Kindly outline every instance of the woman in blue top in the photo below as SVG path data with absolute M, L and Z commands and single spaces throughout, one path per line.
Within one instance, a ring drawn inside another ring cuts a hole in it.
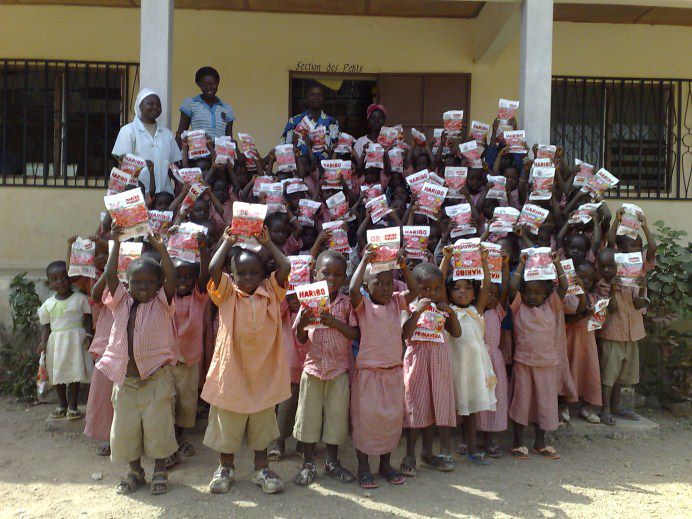
M 181 115 L 178 129 L 176 133 L 176 140 L 180 143 L 180 135 L 187 130 L 205 130 L 208 136 L 212 138 L 227 135 L 232 135 L 232 128 L 235 117 L 232 106 L 219 99 L 216 95 L 220 80 L 218 72 L 213 67 L 202 67 L 195 73 L 195 82 L 201 91 L 200 95 L 186 98 L 180 106 Z

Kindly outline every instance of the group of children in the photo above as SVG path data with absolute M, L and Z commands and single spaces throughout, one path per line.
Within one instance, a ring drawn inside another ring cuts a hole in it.
M 207 140 L 203 150 L 183 139 L 181 169 L 172 163 L 170 177 L 175 192 L 146 192 L 136 182 L 122 191 L 146 199 L 150 225 L 134 239 L 140 252 L 124 256 L 132 223 L 112 209 L 89 240 L 69 239 L 67 261 L 52 262 L 45 271 L 54 293 L 39 310 L 48 375 L 61 400 L 52 417 L 81 418 L 77 405 L 79 384 L 90 382 L 85 434 L 102 442 L 98 453 L 129 465 L 129 473 L 117 486 L 118 493 L 131 493 L 146 482 L 141 456 L 155 460 L 150 492 L 158 495 L 168 490 L 168 469 L 196 451 L 182 433 L 194 425 L 202 401 L 210 406 L 203 444 L 220 454 L 209 488 L 212 493 L 228 492 L 235 476 L 234 458 L 244 437 L 255 455 L 252 481 L 268 493 L 281 492 L 284 484 L 268 463 L 283 458 L 290 435 L 304 461 L 293 482 L 307 486 L 317 477 L 317 443 L 326 443 L 324 474 L 346 483 L 356 480 L 365 489 L 379 486 L 368 459 L 379 456 L 378 477 L 397 486 L 417 474 L 418 463 L 442 471 L 454 470 L 454 449 L 479 466 L 504 453 L 492 436 L 513 426 L 514 440 L 509 452 L 517 460 L 530 458 L 523 429 L 535 427 L 534 454 L 550 459 L 560 458 L 544 436 L 576 412 L 589 422 L 615 425 L 613 415 L 636 420 L 633 412 L 620 406 L 620 386 L 639 382 L 637 342 L 644 337 L 642 313 L 647 305 L 644 273 L 654 265 L 656 246 L 642 213 L 622 208 L 612 219 L 595 172 L 567 166 L 561 147 L 535 146 L 532 151 L 509 137 L 517 133 L 514 117 L 499 117 L 485 135 L 473 134 L 474 146 L 466 146 L 466 127 L 446 125 L 431 147 L 419 131 L 408 144 L 401 128 L 384 126 L 385 107 L 374 105 L 368 109 L 369 138 L 359 155 L 345 133 L 328 149 L 308 120 L 292 141 L 262 157 L 246 134 L 219 158 L 220 143 Z M 355 474 L 340 462 L 339 451 L 351 438 L 358 459 Z M 91 250 L 91 272 L 78 278 L 70 274 L 81 252 Z M 639 271 L 622 270 L 620 256 L 639 253 L 645 263 Z M 177 237 L 187 225 L 191 230 L 192 255 L 180 253 Z M 404 432 L 406 453 L 398 463 L 390 459 Z M 463 442 L 453 447 L 453 431 L 461 424 Z M 169 228 L 152 222 L 169 211 Z M 373 238 L 391 231 L 389 247 Z M 540 218 L 506 218 L 528 210 Z M 420 239 L 410 240 L 410 228 L 416 228 Z M 645 248 L 637 228 L 645 232 Z M 440 200 L 435 185 L 444 189 Z

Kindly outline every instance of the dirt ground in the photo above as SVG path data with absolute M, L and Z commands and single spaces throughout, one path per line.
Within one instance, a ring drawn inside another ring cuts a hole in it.
M 0 397 L 0 517 L 182 518 L 187 517 L 373 517 L 602 517 L 689 517 L 692 513 L 691 424 L 660 413 L 651 417 L 661 425 L 660 437 L 620 439 L 572 439 L 555 443 L 563 458 L 558 461 L 547 461 L 535 455 L 528 461 L 516 461 L 507 456 L 493 462 L 490 467 L 477 467 L 458 457 L 455 473 L 444 474 L 421 468 L 418 477 L 397 488 L 383 482 L 381 488 L 365 492 L 354 483 L 346 485 L 321 476 L 308 488 L 298 488 L 289 480 L 301 463 L 295 455 L 273 465 L 287 486 L 284 494 L 267 496 L 249 482 L 251 461 L 247 451 L 236 460 L 237 481 L 227 495 L 210 495 L 206 486 L 216 465 L 214 453 L 201 446 L 201 434 L 191 438 L 200 451 L 170 473 L 171 491 L 165 496 L 150 496 L 145 488 L 128 497 L 116 495 L 113 489 L 125 468 L 94 454 L 94 443 L 77 434 L 47 432 L 43 423 L 52 406 L 28 406 Z M 352 468 L 356 467 L 351 445 L 344 447 L 343 463 Z M 402 458 L 402 445 L 392 458 L 397 462 Z M 102 473 L 102 480 L 92 480 L 93 473 Z M 145 466 L 151 474 L 151 462 Z

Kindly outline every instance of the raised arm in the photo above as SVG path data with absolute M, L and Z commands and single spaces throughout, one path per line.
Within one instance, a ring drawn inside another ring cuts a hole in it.
M 479 295 L 476 302 L 476 309 L 479 315 L 483 315 L 487 305 L 489 292 L 491 283 L 491 279 L 488 261 L 488 250 L 484 247 L 482 245 L 480 250 L 483 273 L 483 278 Z
M 374 256 L 373 247 L 369 243 L 364 250 L 364 254 L 351 279 L 349 287 L 349 294 L 353 308 L 356 308 L 361 302 L 363 297 L 360 291 L 361 287 L 362 287 L 367 266 L 372 260 Z
M 108 258 L 104 272 L 104 275 L 106 279 L 106 283 L 110 293 L 114 295 L 120 282 L 117 275 L 117 271 L 119 255 L 120 241 L 121 231 L 120 227 L 114 224 L 111 228 L 111 232 L 113 245 Z
M 504 308 L 506 307 L 509 291 L 510 272 L 509 263 L 509 254 L 504 250 L 501 251 L 502 259 L 502 283 L 501 285 L 499 303 Z
M 407 304 L 418 298 L 419 289 L 417 281 L 410 270 L 406 261 L 406 250 L 402 248 L 397 252 L 397 262 L 402 274 L 402 276 L 407 286 L 407 291 L 403 294 Z
M 624 212 L 624 208 L 619 208 L 616 212 L 616 216 L 613 220 L 609 230 L 607 234 L 607 241 L 609 247 L 616 247 L 617 229 L 622 219 Z
M 72 246 L 75 242 L 77 240 L 78 236 L 74 236 L 70 237 L 67 241 L 66 263 L 68 271 L 70 266 L 71 252 Z
M 230 227 L 227 227 L 224 232 L 221 243 L 212 258 L 209 264 L 209 275 L 211 280 L 213 281 L 214 287 L 218 287 L 220 283 L 223 269 L 225 265 L 228 252 L 237 240 L 237 236 L 231 233 Z
M 568 285 L 567 276 L 564 271 L 557 252 L 551 252 L 550 257 L 556 270 L 558 277 L 558 287 L 557 292 L 560 298 L 564 299 L 568 289 Z
M 159 253 L 161 260 L 161 265 L 163 273 L 163 288 L 169 303 L 171 302 L 175 294 L 177 285 L 177 273 L 166 247 L 160 235 L 152 233 L 148 235 L 148 240 L 151 246 Z
M 210 244 L 208 244 L 206 235 L 200 233 L 198 236 L 198 241 L 200 252 L 200 267 L 197 285 L 199 291 L 203 293 L 206 292 L 209 279 Z
M 641 215 L 639 218 L 643 232 L 644 232 L 647 243 L 646 260 L 652 262 L 656 259 L 656 254 L 657 244 L 654 236 L 649 229 L 647 221 L 645 216 Z
M 526 262 L 528 257 L 526 253 L 522 253 L 517 267 L 511 278 L 509 286 L 509 293 L 510 301 L 513 301 L 516 295 L 520 288 L 524 270 Z
M 263 226 L 261 234 L 257 238 L 257 239 L 261 245 L 270 251 L 277 267 L 276 276 L 276 281 L 280 286 L 285 287 L 290 273 L 291 267 L 290 261 L 288 259 L 283 253 L 271 240 L 267 227 Z

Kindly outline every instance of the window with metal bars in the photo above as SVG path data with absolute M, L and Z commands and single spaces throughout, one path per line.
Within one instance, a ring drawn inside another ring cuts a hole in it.
M 552 84 L 551 143 L 562 145 L 571 164 L 577 158 L 598 167 L 604 167 L 620 179 L 620 183 L 610 194 L 614 197 L 649 199 L 690 199 L 692 195 L 692 80 L 680 79 L 606 78 L 554 76 Z
M 2 59 L 0 65 L 0 185 L 9 186 L 88 187 L 104 187 L 114 161 L 110 153 L 120 128 L 129 118 L 129 110 L 138 80 L 139 64 L 131 63 Z

